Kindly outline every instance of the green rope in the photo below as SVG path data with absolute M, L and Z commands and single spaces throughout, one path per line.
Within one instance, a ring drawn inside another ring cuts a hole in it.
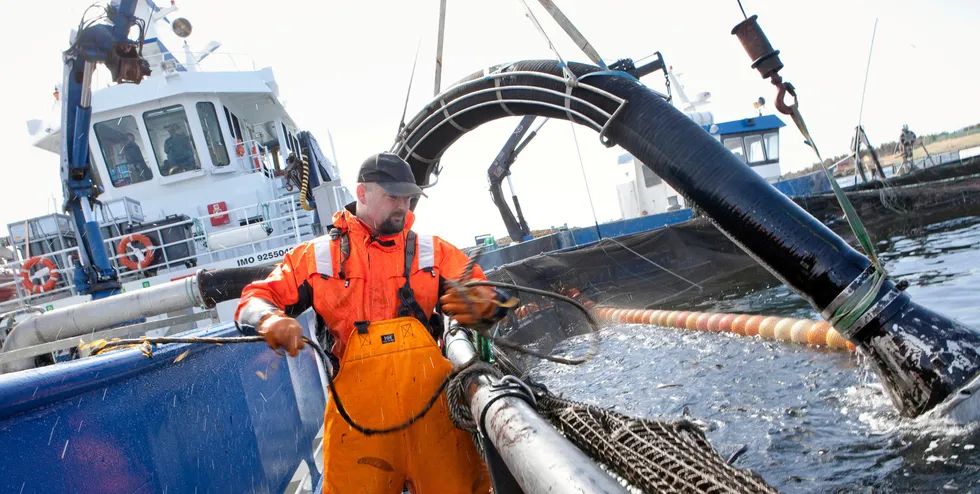
M 472 332 L 474 347 L 479 355 L 480 360 L 491 364 L 495 362 L 495 356 L 492 345 L 492 339 L 483 336 L 478 332 Z
M 803 119 L 795 105 L 791 114 L 793 120 L 806 140 L 807 144 L 814 150 L 821 168 L 830 183 L 835 196 L 839 203 L 850 227 L 861 247 L 868 256 L 874 268 L 871 278 L 873 281 L 871 289 L 866 291 L 860 298 L 852 296 L 834 313 L 828 322 L 833 326 L 842 329 L 850 328 L 867 310 L 871 305 L 887 277 L 887 273 L 881 265 L 871 238 L 850 201 L 845 194 L 825 164 L 813 139 L 809 132 Z
M 264 211 L 262 226 L 267 231 L 273 230 L 271 222 L 271 206 L 269 202 L 263 202 L 262 204 Z

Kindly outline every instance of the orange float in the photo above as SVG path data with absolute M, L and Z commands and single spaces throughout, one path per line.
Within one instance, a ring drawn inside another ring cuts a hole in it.
M 729 331 L 735 334 L 744 335 L 745 324 L 751 316 L 744 314 L 737 314 L 730 324 Z
M 769 339 L 802 344 L 819 345 L 855 351 L 855 345 L 845 339 L 827 322 L 802 319 L 758 315 L 646 309 L 619 309 L 612 307 L 598 307 L 592 310 L 596 318 L 604 321 L 631 324 L 645 324 L 700 331 L 727 331 L 746 336 L 758 336 Z M 517 314 L 521 316 L 521 309 L 530 309 L 530 307 L 517 308 Z
M 759 333 L 759 328 L 761 323 L 765 318 L 765 316 L 757 315 L 753 315 L 745 322 L 744 329 L 744 336 L 757 336 Z
M 778 317 L 770 316 L 763 319 L 760 323 L 759 336 L 763 338 L 773 339 L 775 336 L 774 332 L 776 325 L 782 318 Z

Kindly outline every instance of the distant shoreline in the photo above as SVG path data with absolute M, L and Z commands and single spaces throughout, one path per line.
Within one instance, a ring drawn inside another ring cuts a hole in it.
M 936 156 L 942 154 L 980 146 L 980 132 L 975 131 L 969 134 L 933 140 L 934 135 L 922 136 L 917 139 L 912 159 L 919 159 L 927 156 L 920 143 L 924 140 L 931 141 L 925 147 L 931 155 Z M 886 155 L 881 153 L 879 148 L 879 158 L 883 167 L 900 164 L 903 160 L 899 149 Z M 782 175 L 779 180 L 786 180 L 809 174 L 819 170 L 819 165 L 815 164 L 809 167 Z M 839 175 L 835 173 L 835 178 L 854 176 L 853 161 L 849 160 L 838 167 L 846 172 Z M 867 152 L 863 152 L 864 163 L 869 164 L 871 159 Z

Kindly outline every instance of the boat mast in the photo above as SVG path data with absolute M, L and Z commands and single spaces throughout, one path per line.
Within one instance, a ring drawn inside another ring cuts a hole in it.
M 439 25 L 438 30 L 436 60 L 435 72 L 434 91 L 433 96 L 437 96 L 440 92 L 441 84 L 442 62 L 443 44 L 444 39 L 445 19 L 447 0 L 440 0 Z

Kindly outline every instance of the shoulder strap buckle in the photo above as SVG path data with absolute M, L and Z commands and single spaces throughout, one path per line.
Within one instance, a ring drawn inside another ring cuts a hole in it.
M 369 321 L 354 321 L 354 325 L 359 335 L 364 335 L 368 334 L 368 330 L 370 323 Z

